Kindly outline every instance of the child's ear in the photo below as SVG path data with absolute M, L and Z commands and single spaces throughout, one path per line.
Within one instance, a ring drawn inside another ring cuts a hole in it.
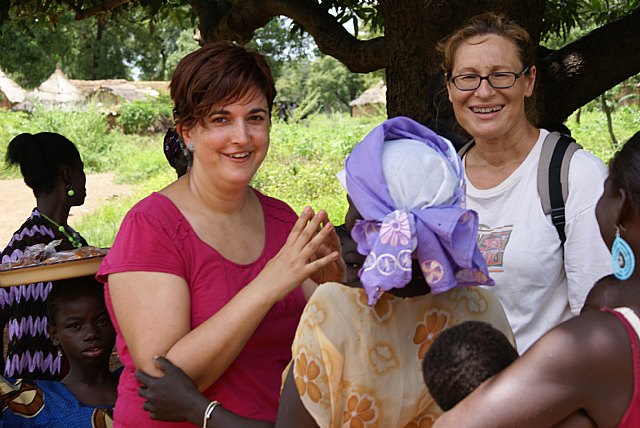
M 56 346 L 56 347 L 60 345 L 60 341 L 58 335 L 57 329 L 54 325 L 48 324 L 47 327 L 50 339 L 54 346 Z

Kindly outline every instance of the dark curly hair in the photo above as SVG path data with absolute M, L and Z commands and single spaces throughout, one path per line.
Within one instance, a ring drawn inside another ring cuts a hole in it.
M 632 136 L 614 156 L 609 163 L 609 176 L 614 187 L 618 189 L 622 188 L 625 190 L 632 204 L 636 211 L 640 212 L 640 131 Z
M 68 139 L 60 134 L 49 132 L 42 132 L 37 134 L 23 133 L 18 135 L 9 143 L 5 157 L 5 162 L 8 167 L 19 165 L 25 182 L 33 191 L 36 196 L 52 192 L 56 183 L 57 176 L 64 167 L 74 168 L 82 168 L 82 163 L 80 155 L 74 144 Z
M 422 365 L 424 380 L 432 396 L 441 409 L 445 411 L 452 408 L 480 385 L 485 380 L 504 369 L 518 357 L 518 353 L 508 340 L 504 334 L 487 323 L 479 321 L 467 321 L 447 329 L 442 332 L 436 339 L 425 355 Z

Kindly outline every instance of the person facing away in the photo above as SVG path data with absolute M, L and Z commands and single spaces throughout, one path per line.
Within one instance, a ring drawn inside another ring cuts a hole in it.
M 220 399 L 225 407 L 244 417 L 273 422 L 276 417 L 280 386 L 280 374 L 290 359 L 293 336 L 306 301 L 317 283 L 343 278 L 344 267 L 339 256 L 339 241 L 326 213 L 306 207 L 299 217 L 285 202 L 264 195 L 251 187 L 250 182 L 268 152 L 271 110 L 276 91 L 267 60 L 259 54 L 230 43 L 221 42 L 206 45 L 184 57 L 173 72 L 170 85 L 176 128 L 192 157 L 192 168 L 167 187 L 144 198 L 127 213 L 110 250 L 101 264 L 97 278 L 105 284 L 107 307 L 117 332 L 116 347 L 124 368 L 120 381 L 114 415 L 114 427 L 139 427 L 172 426 L 151 419 L 137 393 L 140 385 L 135 378 L 136 368 L 155 376 L 163 374 L 154 364 L 154 355 L 165 355 L 191 377 L 210 400 Z
M 431 347 L 427 352 L 422 363 L 423 377 L 429 391 L 442 410 L 446 411 L 452 408 L 485 381 L 510 365 L 519 356 L 516 350 L 504 334 L 487 323 L 479 321 L 467 321 L 444 330 L 436 339 Z M 596 428 L 591 419 L 579 410 L 554 427 L 561 428 Z
M 119 371 L 110 372 L 109 360 L 115 341 L 115 333 L 105 306 L 103 288 L 92 275 L 57 281 L 47 299 L 48 329 L 53 345 L 69 360 L 69 373 L 60 381 L 33 381 L 25 379 L 0 378 L 0 406 L 1 410 L 0 425 L 14 428 L 39 426 L 88 428 L 112 426 L 112 411 L 116 396 Z
M 174 127 L 170 127 L 165 134 L 163 141 L 163 151 L 168 162 L 176 172 L 178 178 L 184 175 L 190 169 L 192 160 L 191 161 L 191 156 L 182 139 Z
M 26 248 L 38 244 L 48 244 L 55 240 L 62 240 L 55 250 L 69 250 L 88 245 L 86 240 L 67 223 L 71 207 L 83 205 L 86 195 L 84 166 L 77 148 L 71 141 L 58 133 L 43 132 L 35 134 L 23 133 L 12 139 L 7 148 L 5 161 L 8 167 L 19 165 L 24 181 L 33 191 L 37 205 L 26 220 L 12 236 L 9 242 L 0 254 L 0 263 L 17 261 L 23 254 Z M 46 298 L 52 287 L 52 281 L 35 283 L 0 289 L 0 330 L 8 329 L 7 353 L 0 362 L 5 376 L 36 379 L 59 380 L 61 375 L 61 362 L 47 334 Z
M 460 161 L 452 145 L 424 126 L 404 116 L 384 121 L 353 149 L 345 164 L 346 189 L 354 207 L 345 222 L 364 262 L 359 274 L 360 281 L 346 283 L 328 282 L 321 285 L 308 301 L 298 327 L 292 349 L 292 362 L 283 374 L 284 384 L 275 426 L 299 428 L 357 426 L 412 427 L 429 426 L 441 412 L 429 395 L 420 375 L 422 358 L 440 332 L 448 327 L 470 319 L 486 320 L 509 336 L 511 331 L 501 306 L 489 290 L 476 285 L 491 285 L 483 259 L 476 245 L 477 217 L 463 206 L 464 185 Z M 225 406 L 225 396 L 214 397 L 222 406 L 201 396 L 184 375 L 166 359 L 160 358 L 155 361 L 167 374 L 163 378 L 137 373 L 144 386 L 139 392 L 148 404 L 145 408 L 157 419 L 187 418 L 194 423 L 204 421 L 211 427 L 242 426 L 247 428 L 273 426 L 236 418 Z
M 476 142 L 463 157 L 467 195 L 467 206 L 478 213 L 480 224 L 478 236 L 478 244 L 488 265 L 489 273 L 496 283 L 494 290 L 503 305 L 516 337 L 518 351 L 522 353 L 538 338 L 552 327 L 580 313 L 589 290 L 596 280 L 611 272 L 607 250 L 599 237 L 594 208 L 606 175 L 606 167 L 598 158 L 583 150 L 578 150 L 571 159 L 569 170 L 568 195 L 565 208 L 564 246 L 549 214 L 545 216 L 537 188 L 537 172 L 542 145 L 549 131 L 535 127 L 527 118 L 525 102 L 533 94 L 537 71 L 533 58 L 534 50 L 527 32 L 505 16 L 487 13 L 473 18 L 450 35 L 441 45 L 448 95 L 458 122 Z
M 480 321 L 467 321 L 446 329 L 439 335 L 425 355 L 422 363 L 423 377 L 429 391 L 440 408 L 445 411 L 449 410 L 481 384 L 485 380 L 498 373 L 510 364 L 518 357 L 518 353 L 504 334 L 487 323 Z
M 609 175 L 605 182 L 604 191 L 597 204 L 596 214 L 602 238 L 611 251 L 610 257 L 618 287 L 625 288 L 624 301 L 609 300 L 614 306 L 585 310 L 580 315 L 561 324 L 544 335 L 514 363 L 487 381 L 437 421 L 436 427 L 526 427 L 542 428 L 554 426 L 575 412 L 582 411 L 590 418 L 594 425 L 603 428 L 616 427 L 623 428 L 640 426 L 640 353 L 639 348 L 640 318 L 640 271 L 636 264 L 640 248 L 640 134 L 639 131 L 614 156 L 609 165 Z M 613 283 L 607 281 L 606 286 L 613 287 Z

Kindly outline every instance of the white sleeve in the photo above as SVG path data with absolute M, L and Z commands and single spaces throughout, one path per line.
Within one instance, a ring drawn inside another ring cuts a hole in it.
M 568 284 L 568 296 L 571 309 L 574 314 L 578 315 L 590 290 L 598 279 L 611 273 L 611 256 L 609 251 L 601 237 L 595 214 L 595 207 L 603 191 L 603 184 L 607 174 L 607 168 L 599 158 L 583 150 L 578 150 L 571 161 L 569 171 L 569 183 L 568 199 L 566 205 L 566 240 L 564 248 L 564 261 Z

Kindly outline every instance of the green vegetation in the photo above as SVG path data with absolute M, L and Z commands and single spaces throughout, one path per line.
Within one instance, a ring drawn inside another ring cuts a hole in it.
M 124 134 L 119 127 L 109 129 L 101 113 L 96 110 L 90 109 L 82 113 L 36 111 L 30 115 L 0 110 L 0 156 L 4 157 L 7 143 L 18 133 L 52 130 L 67 136 L 78 146 L 86 166 L 87 173 L 113 171 L 120 182 L 132 184 L 135 190 L 134 196 L 108 201 L 92 214 L 84 216 L 75 226 L 92 245 L 110 247 L 123 216 L 141 198 L 164 187 L 175 179 L 175 173 L 168 165 L 162 151 L 162 133 L 141 136 Z M 323 115 L 318 114 L 293 125 L 275 120 L 272 126 L 270 151 L 263 165 L 254 179 L 253 186 L 265 194 L 287 201 L 297 213 L 307 204 L 316 209 L 325 209 L 336 225 L 342 223 L 346 210 L 346 194 L 334 176 L 342 168 L 344 160 L 355 144 L 385 117 L 352 118 L 345 114 Z M 615 151 L 608 132 L 604 114 L 597 109 L 584 108 L 581 112 L 579 125 L 574 114 L 567 123 L 577 141 L 606 162 Z M 619 107 L 613 114 L 613 127 L 619 141 L 624 142 L 640 128 L 640 115 L 637 107 Z M 0 172 L 0 178 L 18 178 L 20 171 L 3 168 Z

